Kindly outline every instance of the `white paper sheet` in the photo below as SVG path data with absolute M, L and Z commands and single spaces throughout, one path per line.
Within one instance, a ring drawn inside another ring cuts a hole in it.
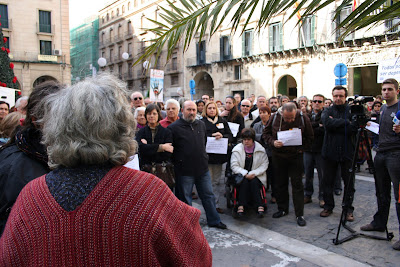
M 139 163 L 139 161 L 138 154 L 133 155 L 135 156 L 131 156 L 129 161 L 124 165 L 125 167 L 137 170 L 140 170 Z
M 229 127 L 232 133 L 233 137 L 236 137 L 238 133 L 239 129 L 239 127 L 240 125 L 236 123 L 228 122 Z
M 217 140 L 215 137 L 207 137 L 206 151 L 207 153 L 220 154 L 227 154 L 228 144 L 228 138 L 221 138 Z
M 295 128 L 294 129 L 285 131 L 281 131 L 277 132 L 277 139 L 283 142 L 283 146 L 298 146 L 302 145 L 302 138 L 301 129 Z
M 376 134 L 379 134 L 379 124 L 378 124 L 374 122 L 370 121 L 370 126 L 368 126 L 367 124 L 366 129 Z

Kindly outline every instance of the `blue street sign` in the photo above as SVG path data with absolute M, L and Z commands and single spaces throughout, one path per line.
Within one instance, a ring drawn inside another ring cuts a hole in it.
M 345 78 L 339 78 L 335 79 L 335 86 L 342 85 L 346 85 L 347 83 L 347 79 Z
M 347 72 L 347 66 L 343 63 L 338 63 L 334 68 L 334 75 L 339 78 L 346 76 Z
M 191 95 L 195 95 L 196 94 L 196 90 L 195 89 L 191 89 L 190 92 Z
M 189 83 L 189 85 L 190 89 L 194 89 L 196 84 L 194 80 L 190 80 Z

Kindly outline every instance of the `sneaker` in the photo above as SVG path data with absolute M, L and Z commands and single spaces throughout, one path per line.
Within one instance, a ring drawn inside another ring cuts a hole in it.
M 332 210 L 330 210 L 324 209 L 320 214 L 321 217 L 327 217 L 331 215 L 332 214 Z
M 312 198 L 309 196 L 305 196 L 304 199 L 304 204 L 312 203 Z
M 299 216 L 298 218 L 297 216 L 297 224 L 302 227 L 306 225 L 306 222 L 303 216 Z
M 282 210 L 277 211 L 276 213 L 274 213 L 272 217 L 275 218 L 279 218 L 284 216 L 288 214 L 284 211 Z
M 400 240 L 396 242 L 395 242 L 392 247 L 393 247 L 394 250 L 400 250 Z
M 371 223 L 360 227 L 360 230 L 365 231 L 374 231 L 383 232 L 386 230 L 382 228 L 378 228 L 374 227 Z
M 347 212 L 346 220 L 350 222 L 353 222 L 354 220 L 354 218 L 353 213 L 349 212 L 348 214 Z
M 320 208 L 324 208 L 325 202 L 324 200 L 320 200 L 319 203 Z

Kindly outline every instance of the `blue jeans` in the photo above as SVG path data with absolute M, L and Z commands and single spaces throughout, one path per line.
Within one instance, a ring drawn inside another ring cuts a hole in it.
M 319 185 L 318 198 L 319 200 L 323 200 L 323 193 L 322 176 L 323 178 L 322 171 L 323 173 L 322 166 L 322 160 L 321 153 L 317 152 L 304 152 L 303 158 L 304 162 L 305 180 L 305 185 L 304 190 L 305 196 L 311 197 L 313 195 L 314 191 L 313 183 L 314 173 L 314 166 L 316 166 L 317 170 Z
M 177 197 L 183 202 L 189 205 L 192 205 L 192 197 L 193 185 L 195 185 L 199 196 L 201 200 L 206 213 L 207 221 L 208 225 L 211 226 L 217 225 L 221 222 L 220 217 L 216 210 L 215 197 L 212 188 L 210 172 L 208 171 L 202 175 L 194 176 L 177 176 L 176 181 Z

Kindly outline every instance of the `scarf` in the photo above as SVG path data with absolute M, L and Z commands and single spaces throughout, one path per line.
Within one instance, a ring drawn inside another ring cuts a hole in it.
M 22 129 L 18 131 L 15 137 L 15 141 L 18 148 L 28 156 L 44 163 L 47 165 L 48 159 L 46 150 L 45 146 L 41 144 L 42 132 L 35 128 L 28 128 L 26 129 Z
M 212 124 L 216 124 L 218 121 L 218 116 L 216 116 L 213 118 L 212 118 L 208 116 L 207 115 L 207 120 L 211 122 Z

